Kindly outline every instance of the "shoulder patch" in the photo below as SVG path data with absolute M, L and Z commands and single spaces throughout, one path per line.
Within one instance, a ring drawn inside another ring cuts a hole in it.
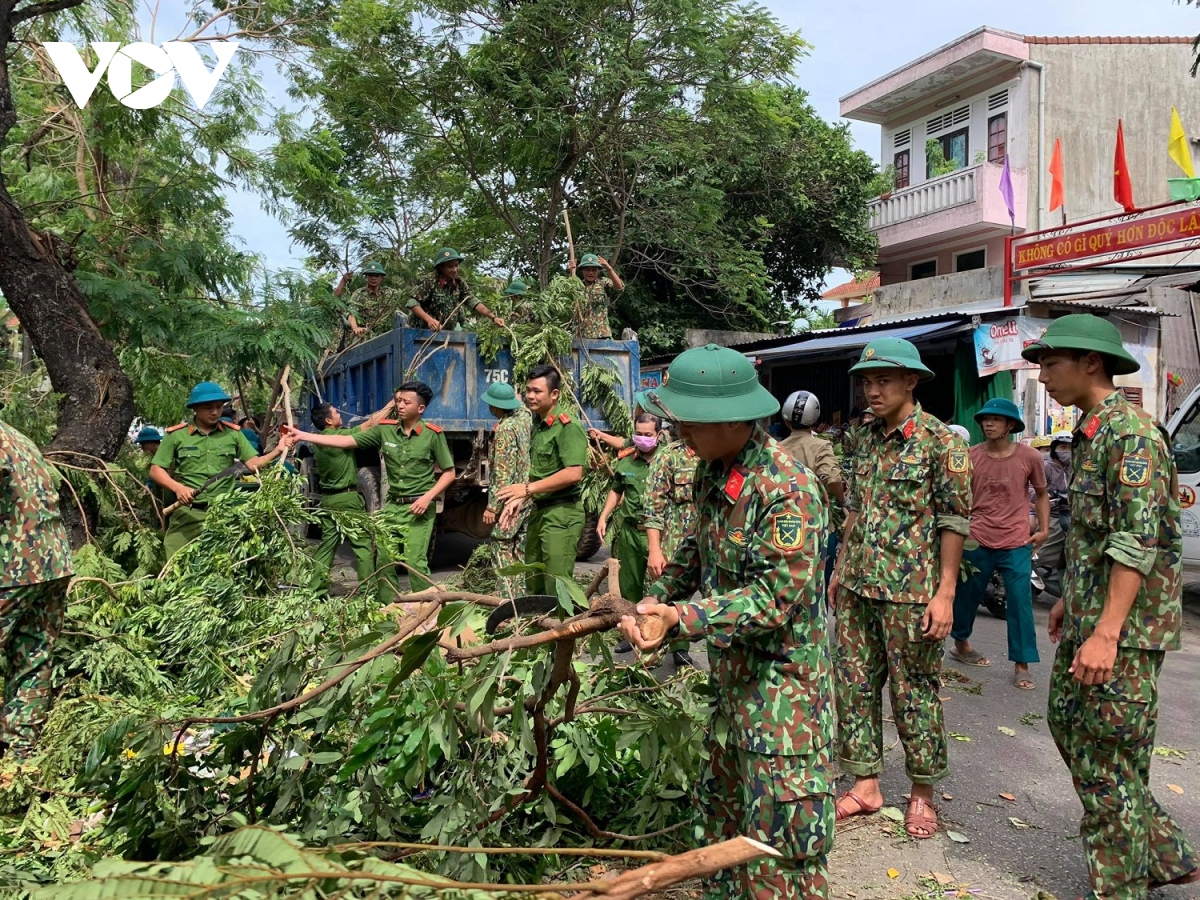
M 625 448 L 619 451 L 617 455 L 617 459 L 623 459 L 633 455 L 637 452 L 637 447 L 631 447 L 629 448 Z
M 1139 487 L 1149 484 L 1150 460 L 1147 455 L 1139 454 L 1128 454 L 1123 457 L 1120 464 L 1119 477 L 1121 483 L 1127 486 Z
M 165 429 L 165 433 L 169 434 L 179 430 L 187 427 L 187 423 L 179 423 L 179 424 L 169 427 Z
M 239 431 L 242 429 L 237 424 L 229 422 L 223 419 L 218 421 L 218 426 L 230 430 Z
M 949 472 L 956 474 L 962 474 L 968 471 L 969 465 L 969 455 L 967 449 L 951 449 L 948 455 L 947 467 Z
M 558 416 L 559 422 L 564 425 L 571 423 L 571 418 L 567 414 L 563 413 Z
M 429 429 L 436 433 L 442 433 L 443 429 L 439 426 L 433 423 L 425 421 L 427 422 L 423 422 Z
M 773 516 L 772 521 L 772 542 L 779 550 L 792 551 L 803 547 L 805 535 L 804 519 L 799 514 L 791 513 L 781 513 Z

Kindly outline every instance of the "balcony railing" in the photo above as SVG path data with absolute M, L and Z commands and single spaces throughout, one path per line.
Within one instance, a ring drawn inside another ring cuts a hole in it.
M 876 230 L 954 207 L 973 203 L 979 194 L 979 177 L 984 165 L 979 165 L 962 169 L 896 192 L 885 198 L 877 198 L 868 204 L 871 230 Z

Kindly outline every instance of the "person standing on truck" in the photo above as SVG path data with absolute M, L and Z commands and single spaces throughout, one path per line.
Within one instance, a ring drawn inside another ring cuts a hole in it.
M 760 383 L 751 361 L 739 352 L 711 344 L 683 352 L 672 364 L 662 386 L 648 391 L 649 411 L 676 419 L 682 437 L 701 459 L 696 473 L 697 529 L 680 546 L 637 610 L 643 615 L 659 617 L 668 630 L 665 639 L 707 638 L 715 711 L 705 740 L 708 759 L 696 786 L 694 840 L 705 845 L 743 835 L 777 848 L 781 858 L 759 860 L 716 874 L 704 884 L 705 897 L 813 899 L 829 897 L 827 855 L 834 839 L 834 805 L 832 792 L 833 694 L 819 545 L 828 517 L 816 479 L 787 455 L 756 421 L 776 413 L 779 404 Z M 633 616 L 620 620 L 622 635 L 641 650 L 654 650 L 661 640 L 647 641 Z
M 283 426 L 284 432 L 314 445 L 351 450 L 358 448 L 378 450 L 382 455 L 389 486 L 388 499 L 377 515 L 379 536 L 376 549 L 380 575 L 380 600 L 390 604 L 400 593 L 396 562 L 401 562 L 408 573 L 411 590 L 418 591 L 431 587 L 428 551 L 436 520 L 436 501 L 455 480 L 454 460 L 441 427 L 422 420 L 422 415 L 432 396 L 432 391 L 424 382 L 405 382 L 396 389 L 395 404 L 400 419 L 384 419 L 376 426 L 354 434 L 311 434 Z
M 0 574 L 0 666 L 4 679 L 3 706 L 0 710 L 0 756 L 21 761 L 31 756 L 53 703 L 51 650 L 64 622 L 69 582 L 74 571 L 67 531 L 61 518 L 55 474 L 29 437 L 0 421 L 0 554 L 5 562 Z
M 390 329 L 392 318 L 399 310 L 407 305 L 397 290 L 382 286 L 386 272 L 378 261 L 370 261 L 363 268 L 367 286 L 354 290 L 348 299 L 349 312 L 346 325 L 355 336 L 369 335 L 377 331 Z M 334 290 L 334 296 L 340 298 L 353 277 L 353 272 L 345 272 Z
M 1182 624 L 1182 539 L 1177 467 L 1166 434 L 1146 412 L 1127 400 L 1114 384 L 1114 376 L 1139 372 L 1139 362 L 1124 348 L 1118 328 L 1111 322 L 1089 314 L 1069 314 L 1053 321 L 1039 340 L 1024 348 L 1022 357 L 1040 366 L 1039 380 L 1062 407 L 1076 406 L 1082 414 L 1073 437 L 1073 478 L 1069 487 L 1071 516 L 1064 591 L 1048 617 L 1049 640 L 1059 644 L 1050 679 L 1047 722 L 1085 811 L 1080 829 L 1091 883 L 1091 898 L 1144 898 L 1148 889 L 1200 881 L 1200 862 L 1184 834 L 1151 793 L 1150 774 L 1159 705 L 1158 681 L 1166 652 L 1179 650 Z
M 602 542 L 609 531 L 610 519 L 616 511 L 618 518 L 612 540 L 612 551 L 620 563 L 619 588 L 622 597 L 636 604 L 645 596 L 644 592 L 648 547 L 643 517 L 645 489 L 651 462 L 658 448 L 660 421 L 656 415 L 641 412 L 636 418 L 633 439 L 633 447 L 620 451 L 616 465 L 614 483 L 599 517 L 597 532 Z
M 575 277 L 577 270 L 584 287 L 584 306 L 577 311 L 579 336 L 586 339 L 612 339 L 609 317 L 609 292 L 620 292 L 624 287 L 622 280 L 607 260 L 593 253 L 585 253 L 577 266 L 573 262 L 569 267 L 569 274 Z M 606 276 L 601 276 L 602 269 L 606 272 Z
M 858 433 L 847 495 L 849 499 L 845 535 L 829 589 L 829 604 L 837 609 L 837 705 L 840 738 L 839 769 L 855 778 L 853 787 L 837 799 L 837 820 L 876 813 L 884 805 L 879 780 L 883 764 L 882 691 L 888 682 L 893 712 L 912 786 L 904 823 L 908 836 L 925 840 L 935 836 L 939 821 L 932 803 L 933 785 L 949 774 L 947 740 L 938 690 L 944 640 L 953 626 L 953 605 L 964 541 L 969 532 L 971 466 L 967 447 L 943 422 L 925 412 L 913 397 L 917 383 L 934 377 L 914 345 L 900 338 L 880 338 L 868 344 L 849 373 L 860 378 L 874 419 Z
M 268 453 L 258 454 L 236 425 L 221 419 L 222 409 L 230 397 L 216 382 L 200 382 L 191 391 L 186 404 L 194 413 L 193 423 L 170 427 L 151 461 L 149 476 L 155 484 L 172 492 L 182 505 L 169 518 L 164 539 L 164 551 L 168 560 L 200 535 L 207 513 L 209 496 L 225 486 L 215 486 L 196 499 L 197 490 L 210 478 L 240 460 L 251 470 L 257 470 L 275 461 L 291 442 L 282 440 Z
M 504 505 L 498 494 L 499 490 L 512 484 L 523 484 L 529 480 L 531 433 L 532 420 L 511 386 L 507 383 L 493 382 L 482 396 L 483 401 L 497 420 L 489 449 L 489 501 L 483 517 L 484 524 L 493 527 L 490 535 L 493 566 L 497 571 L 522 563 L 528 516 L 532 503 L 522 503 L 515 520 L 506 526 L 499 521 Z M 522 577 L 518 575 L 497 575 L 499 596 L 511 599 L 522 595 Z
M 354 555 L 359 589 L 369 581 L 375 570 L 375 558 L 372 540 L 366 520 L 366 504 L 358 489 L 355 455 L 353 450 L 318 445 L 313 448 L 321 511 L 339 513 L 352 518 L 361 517 L 361 521 L 352 522 L 353 530 L 345 535 Z M 327 591 L 336 551 L 343 541 L 343 535 L 335 525 L 332 516 L 324 515 L 320 521 L 322 538 L 314 557 L 314 568 L 311 583 L 312 589 L 320 594 Z M 368 429 L 385 417 L 379 412 L 355 429 L 344 428 L 340 411 L 329 403 L 323 403 L 312 409 L 311 416 L 314 428 L 319 435 L 351 435 Z
M 504 327 L 504 319 L 494 314 L 482 301 L 475 301 L 467 284 L 460 274 L 460 264 L 464 257 L 457 250 L 448 247 L 440 249 L 433 260 L 434 273 L 421 282 L 408 305 L 413 315 L 433 331 L 452 330 L 461 330 L 460 320 L 468 308 L 491 320 L 498 327 Z
M 529 482 L 508 485 L 497 492 L 497 498 L 506 504 L 500 519 L 501 526 L 511 526 L 525 501 L 532 498 L 534 508 L 528 519 L 525 553 L 525 564 L 544 566 L 545 570 L 526 577 L 527 594 L 555 595 L 555 578 L 573 578 L 577 550 L 585 519 L 580 488 L 588 456 L 587 438 L 581 425 L 558 407 L 561 395 L 561 374 L 555 366 L 546 364 L 533 368 L 526 381 L 525 402 L 534 417 Z

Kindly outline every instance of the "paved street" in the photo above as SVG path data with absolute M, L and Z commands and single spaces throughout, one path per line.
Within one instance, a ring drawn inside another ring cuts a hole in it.
M 944 829 L 934 841 L 909 840 L 899 825 L 883 815 L 852 820 L 840 829 L 831 863 L 835 897 L 857 900 L 936 896 L 933 872 L 975 891 L 976 900 L 1030 900 L 1040 889 L 1064 900 L 1082 895 L 1088 888 L 1077 828 L 1082 810 L 1045 724 L 1047 680 L 1053 651 L 1044 632 L 1049 605 L 1035 605 L 1042 663 L 1032 668 L 1038 689 L 1027 692 L 1014 688 L 1005 655 L 1006 625 L 981 609 L 973 643 L 994 662 L 991 668 L 969 667 L 947 660 L 943 695 L 947 730 L 961 737 L 950 742 L 952 774 L 937 789 L 953 799 L 939 801 Z M 1200 677 L 1200 593 L 1189 593 L 1183 651 L 1168 654 L 1160 686 L 1162 697 L 1159 732 L 1151 779 L 1156 794 L 1198 844 L 1200 840 L 1200 728 L 1195 720 L 1200 709 L 1195 690 Z M 902 811 L 908 786 L 894 729 L 888 723 L 883 786 L 888 803 Z M 463 566 L 475 543 L 458 534 L 440 537 L 434 571 L 443 578 Z M 1200 898 L 1200 890 L 1194 887 L 1159 890 L 1161 900 Z M 609 554 L 606 547 L 590 562 L 579 567 L 591 570 Z M 945 835 L 947 829 L 965 836 L 970 843 L 958 844 Z M 345 570 L 350 558 L 339 557 L 339 567 Z

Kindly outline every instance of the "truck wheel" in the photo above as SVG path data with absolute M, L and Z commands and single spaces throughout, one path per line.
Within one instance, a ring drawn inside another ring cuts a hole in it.
M 602 542 L 597 532 L 598 517 L 587 513 L 580 540 L 577 546 L 576 561 L 581 562 L 590 560 L 600 549 Z
M 367 514 L 372 515 L 380 509 L 382 504 L 380 493 L 380 474 L 378 468 L 366 466 L 358 469 L 357 476 L 358 491 L 363 497 Z
M 1006 594 L 1003 581 L 999 573 L 995 573 L 985 589 L 984 603 L 990 614 L 999 619 L 1006 620 L 1007 612 Z

